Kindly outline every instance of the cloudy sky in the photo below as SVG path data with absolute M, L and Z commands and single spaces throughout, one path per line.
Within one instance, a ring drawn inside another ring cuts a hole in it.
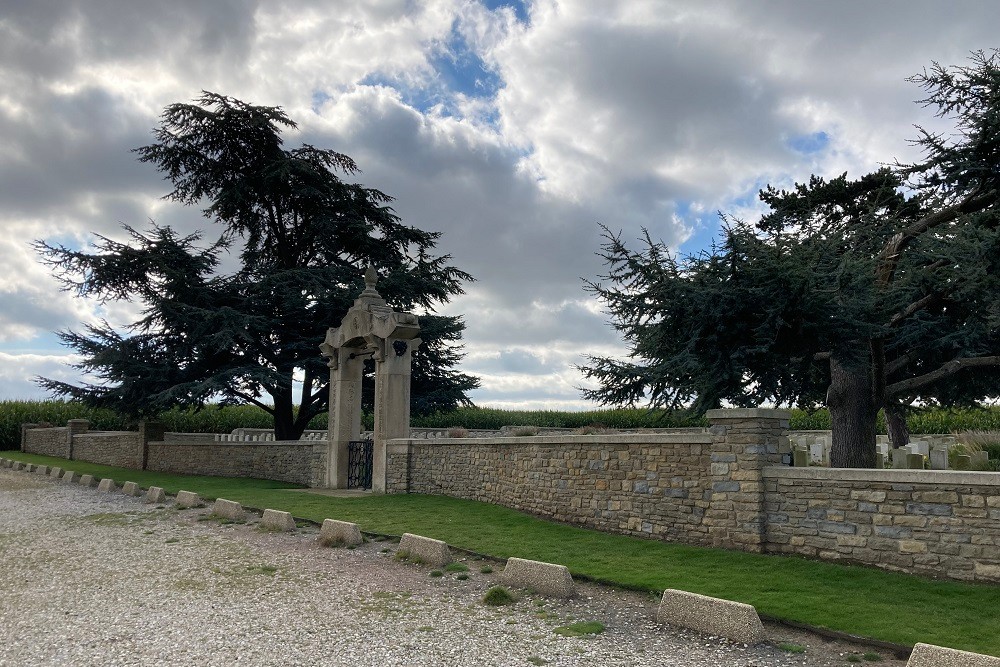
M 149 218 L 190 231 L 204 225 L 196 212 L 160 200 L 168 186 L 151 166 L 138 163 L 129 149 L 149 143 L 163 107 L 210 90 L 258 104 L 282 106 L 301 127 L 288 143 L 304 141 L 352 155 L 364 171 L 359 180 L 396 197 L 395 209 L 407 223 L 444 233 L 439 248 L 478 279 L 446 309 L 467 319 L 465 371 L 482 377 L 477 404 L 514 408 L 583 409 L 575 365 L 587 354 L 620 355 L 627 351 L 582 288 L 581 278 L 599 275 L 600 222 L 632 239 L 644 228 L 685 253 L 707 247 L 718 230 L 717 210 L 754 217 L 756 191 L 765 184 L 788 185 L 813 173 L 859 175 L 887 161 L 912 157 L 913 124 L 936 125 L 929 112 L 915 103 L 921 92 L 905 79 L 931 63 L 961 64 L 971 50 L 999 47 L 1000 3 L 840 0 L 836 2 L 668 0 L 601 2 L 593 0 L 339 0 L 335 2 L 203 0 L 0 0 L 0 398 L 42 398 L 32 376 L 74 377 L 53 332 L 103 317 L 122 324 L 135 314 L 134 304 L 89 304 L 61 292 L 28 245 L 34 238 L 83 245 L 96 233 L 119 237 L 121 222 L 141 227 Z

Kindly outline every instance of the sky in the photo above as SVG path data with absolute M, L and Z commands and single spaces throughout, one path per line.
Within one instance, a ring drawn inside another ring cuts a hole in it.
M 155 3 L 132 0 L 0 0 L 0 399 L 45 398 L 32 377 L 76 380 L 72 353 L 52 333 L 105 319 L 119 326 L 137 318 L 136 303 L 90 303 L 62 291 L 29 244 L 37 238 L 86 248 L 96 234 L 121 239 L 121 225 L 167 224 L 184 231 L 213 230 L 197 209 L 162 200 L 170 188 L 151 165 L 138 163 L 130 149 L 150 143 L 162 109 L 210 90 L 261 105 L 281 106 L 299 126 L 285 143 L 305 142 L 351 155 L 363 170 L 358 182 L 395 196 L 394 209 L 407 224 L 443 233 L 437 249 L 477 279 L 439 312 L 465 316 L 463 371 L 482 378 L 471 398 L 479 405 L 516 409 L 586 409 L 578 366 L 587 355 L 624 356 L 629 352 L 583 284 L 600 276 L 601 224 L 631 241 L 645 230 L 683 254 L 707 248 L 718 234 L 720 210 L 750 220 L 761 213 L 755 194 L 766 184 L 787 187 L 814 174 L 859 176 L 888 162 L 915 158 L 914 125 L 947 128 L 917 101 L 922 91 L 906 79 L 931 64 L 962 65 L 972 50 L 997 48 L 1000 2 L 903 0 L 815 2 L 783 1 L 595 0 L 339 0 L 335 3 L 276 0 L 175 0 Z

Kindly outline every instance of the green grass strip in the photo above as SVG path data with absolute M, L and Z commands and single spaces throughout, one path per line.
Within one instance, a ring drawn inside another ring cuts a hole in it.
M 252 507 L 277 509 L 319 522 L 328 517 L 357 523 L 366 531 L 398 535 L 409 532 L 447 541 L 451 545 L 502 558 L 515 556 L 566 565 L 574 575 L 627 588 L 659 592 L 674 588 L 753 604 L 761 614 L 891 642 L 911 645 L 919 641 L 1000 656 L 1000 586 L 937 580 L 861 567 L 780 556 L 767 556 L 621 536 L 546 521 L 496 505 L 439 496 L 409 495 L 374 495 L 355 498 L 335 498 L 293 489 L 294 485 L 258 480 L 177 475 L 123 469 L 10 451 L 0 455 L 24 461 L 72 468 L 78 472 L 160 486 L 173 493 L 182 488 L 209 498 L 224 497 Z

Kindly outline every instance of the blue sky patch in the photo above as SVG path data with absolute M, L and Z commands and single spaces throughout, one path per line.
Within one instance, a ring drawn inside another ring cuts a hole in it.
M 830 138 L 826 133 L 822 131 L 807 135 L 802 135 L 790 138 L 786 143 L 793 150 L 800 153 L 807 154 L 817 153 L 823 150 L 828 146 Z
M 495 11 L 503 7 L 508 7 L 513 10 L 518 21 L 526 24 L 530 22 L 527 7 L 525 2 L 520 0 L 483 0 L 483 4 L 488 10 Z

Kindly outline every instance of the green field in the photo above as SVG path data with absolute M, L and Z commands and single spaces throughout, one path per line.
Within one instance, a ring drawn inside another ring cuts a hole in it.
M 488 408 L 462 408 L 452 412 L 412 418 L 413 427 L 484 429 L 494 430 L 511 425 L 572 428 L 599 425 L 613 429 L 635 428 L 705 426 L 706 420 L 642 409 L 603 410 L 580 412 L 535 411 L 511 411 Z M 70 418 L 89 418 L 93 430 L 134 430 L 135 424 L 109 410 L 95 410 L 77 403 L 61 401 L 0 401 L 0 449 L 16 449 L 19 445 L 21 423 L 46 423 L 62 427 Z M 253 406 L 221 407 L 210 405 L 201 410 L 175 409 L 158 416 L 170 432 L 228 433 L 237 428 L 272 428 L 270 417 L 262 410 Z M 912 433 L 947 433 L 969 430 L 1000 430 L 1000 406 L 982 409 L 936 409 L 913 413 L 907 420 Z M 825 409 L 812 412 L 792 410 L 791 428 L 795 430 L 829 430 L 830 414 Z M 327 417 L 325 413 L 313 419 L 309 428 L 326 429 Z M 371 415 L 365 417 L 366 428 L 372 428 Z M 880 417 L 879 427 L 881 434 L 886 432 Z
M 512 556 L 565 564 L 574 575 L 627 588 L 659 593 L 666 588 L 676 588 L 753 604 L 761 614 L 901 644 L 925 642 L 1000 656 L 1000 586 L 933 580 L 861 567 L 818 562 L 795 557 L 763 556 L 613 535 L 550 522 L 495 505 L 436 496 L 413 495 L 371 496 L 346 499 L 307 493 L 289 484 L 257 480 L 185 476 L 123 469 L 16 452 L 2 452 L 8 458 L 70 468 L 78 472 L 162 487 L 172 494 L 181 489 L 197 492 L 207 499 L 222 497 L 243 503 L 247 507 L 280 509 L 313 521 L 334 518 L 358 523 L 364 531 L 395 535 L 410 532 L 444 540 L 449 544 L 501 559 Z

